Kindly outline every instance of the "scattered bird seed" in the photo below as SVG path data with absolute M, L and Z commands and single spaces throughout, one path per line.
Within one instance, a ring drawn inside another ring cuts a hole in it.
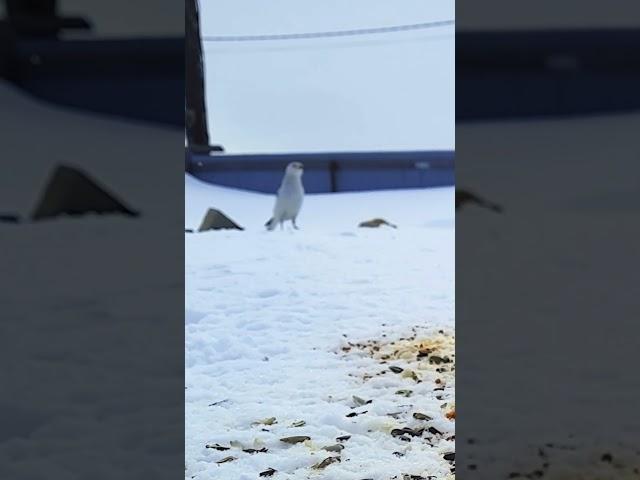
M 364 414 L 365 414 L 369 411 L 364 411 L 360 412 L 352 412 L 346 415 L 346 417 L 351 418 L 351 417 L 355 417 Z
M 414 414 L 413 412 L 413 418 L 419 420 L 425 421 L 429 421 L 433 420 L 433 418 L 425 414 L 419 412 L 415 412 Z
M 292 423 L 291 426 L 292 427 L 301 427 L 307 424 L 306 423 L 304 420 L 300 420 L 302 421 L 297 421 Z
M 272 468 L 268 468 L 268 469 L 260 473 L 259 474 L 260 477 L 269 477 L 275 475 L 273 474 L 277 472 L 278 471 Z
M 407 397 L 411 396 L 412 392 L 413 394 L 412 390 L 404 389 L 402 389 L 395 392 L 397 395 L 401 395 Z
M 230 450 L 230 447 L 226 447 L 218 444 L 217 443 L 212 445 L 210 444 L 205 445 L 205 448 L 210 449 L 218 450 L 219 451 L 223 451 Z
M 247 448 L 249 449 L 243 449 L 243 452 L 251 454 L 262 453 L 267 453 L 268 451 L 269 450 L 265 447 L 264 447 L 260 449 Z
M 313 469 L 323 469 L 330 465 L 334 463 L 341 462 L 341 461 L 340 457 L 328 457 L 316 464 L 311 467 Z
M 237 459 L 237 458 L 232 456 L 228 456 L 216 462 L 217 464 L 221 464 L 233 461 Z
M 402 377 L 405 378 L 410 378 L 417 382 L 419 382 L 421 381 L 417 374 L 412 370 L 406 370 L 402 373 Z
M 394 373 L 398 374 L 404 371 L 403 370 L 403 369 L 399 367 L 395 366 L 390 366 L 389 369 L 391 371 Z
M 444 363 L 446 364 L 451 363 L 451 361 L 448 356 L 442 357 L 434 355 L 429 358 L 429 363 L 432 364 L 440 365 L 440 364 Z
M 322 450 L 329 451 L 329 452 L 338 453 L 342 451 L 345 448 L 344 445 L 340 444 L 336 444 L 334 445 L 333 445 L 322 447 Z
M 280 439 L 280 441 L 285 442 L 283 443 L 295 444 L 310 440 L 310 437 L 306 436 L 293 436 L 289 437 L 285 437 Z
M 276 417 L 269 417 L 264 419 L 263 419 L 253 422 L 252 425 L 272 425 L 277 423 Z
M 341 442 L 347 441 L 352 437 L 349 435 L 343 435 L 345 436 L 340 436 L 336 438 L 336 441 Z
M 365 400 L 359 397 L 354 395 L 352 398 L 356 406 L 361 406 L 372 403 L 372 400 Z

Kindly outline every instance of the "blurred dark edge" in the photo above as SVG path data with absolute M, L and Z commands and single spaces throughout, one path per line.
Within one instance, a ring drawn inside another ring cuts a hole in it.
M 619 173 L 623 162 L 640 150 L 638 142 L 616 145 L 616 132 L 597 132 L 612 150 L 597 160 L 602 168 L 579 168 L 580 162 L 594 161 L 571 133 L 571 126 L 553 122 L 606 119 L 616 114 L 617 126 L 640 108 L 640 28 L 597 28 L 592 24 L 581 28 L 553 29 L 541 24 L 536 29 L 522 30 L 523 17 L 510 19 L 497 1 L 485 9 L 483 21 L 491 17 L 499 29 L 458 30 L 456 37 L 456 184 L 492 198 L 505 206 L 505 215 L 495 216 L 471 208 L 456 215 L 456 340 L 457 344 L 456 419 L 457 479 L 540 478 L 620 478 L 639 466 L 637 457 L 621 462 L 618 452 L 581 449 L 593 438 L 617 438 L 631 450 L 636 446 L 622 435 L 635 409 L 633 373 L 621 366 L 635 362 L 631 355 L 621 363 L 621 352 L 631 352 L 638 333 L 627 320 L 637 316 L 637 307 L 625 314 L 624 294 L 636 288 L 627 281 L 637 275 L 637 253 L 628 248 L 635 239 L 601 235 L 602 224 L 591 218 L 587 205 L 545 202 L 546 198 L 588 199 L 592 196 L 620 193 L 617 185 L 609 180 L 609 168 Z M 591 245 L 599 245 L 597 258 L 582 258 L 580 241 L 564 250 L 565 257 L 558 259 L 559 239 L 565 240 L 585 231 Z M 598 329 L 580 320 L 591 316 L 587 306 L 597 304 L 599 298 L 610 311 Z M 477 24 L 465 0 L 456 3 L 456 22 L 470 26 Z M 545 121 L 567 131 L 566 143 L 536 128 Z M 539 4 L 538 19 L 546 14 L 557 26 L 559 12 L 553 3 Z M 627 208 L 638 209 L 640 189 L 629 193 Z M 517 268 L 531 255 L 542 260 L 530 269 Z M 536 425 L 540 431 L 548 430 L 546 443 L 529 435 Z M 594 397 L 611 406 L 609 412 L 589 406 Z M 558 178 L 573 166 L 573 177 L 559 186 Z M 638 176 L 637 160 L 628 164 L 629 176 Z M 577 429 L 558 432 L 559 425 L 577 424 Z M 526 413 L 526 424 L 522 422 L 522 405 L 534 404 Z M 602 18 L 610 20 L 607 4 L 601 4 Z M 576 4 L 576 8 L 593 12 L 593 4 Z M 510 428 L 495 429 L 496 418 Z M 598 185 L 599 191 L 589 192 L 585 185 Z M 563 475 L 549 468 L 569 468 Z M 497 464 L 501 469 L 501 476 L 491 469 Z M 532 161 L 532 147 L 540 156 Z M 620 224 L 627 223 L 630 217 L 620 217 Z M 575 25 L 574 18 L 566 18 L 567 24 Z M 565 223 L 548 220 L 561 217 Z
M 640 29 L 572 29 L 568 30 L 516 31 L 465 31 L 456 33 L 456 115 L 458 121 L 481 121 L 490 119 L 523 118 L 580 115 L 640 109 L 638 89 L 640 82 Z
M 132 20 L 124 2 L 114 2 L 112 12 L 89 1 L 75 8 L 88 11 L 79 16 L 66 16 L 53 0 L 8 1 L 10 16 L 0 20 L 0 80 L 19 89 L 15 97 L 31 96 L 52 114 L 31 120 L 36 127 L 29 146 L 40 146 L 40 155 L 30 156 L 37 148 L 15 149 L 15 142 L 0 142 L 0 156 L 4 161 L 2 175 L 17 179 L 16 184 L 35 205 L 43 186 L 19 181 L 46 177 L 57 161 L 67 162 L 90 173 L 99 182 L 104 180 L 103 172 L 110 172 L 108 187 L 118 194 L 136 184 L 154 186 L 156 200 L 145 197 L 151 189 L 146 189 L 140 218 L 88 215 L 7 226 L 2 235 L 10 246 L 3 264 L 3 325 L 0 329 L 3 397 L 0 401 L 0 477 L 22 480 L 85 478 L 118 479 L 155 478 L 180 478 L 184 471 L 184 177 L 183 159 L 184 95 L 184 17 L 178 14 L 167 34 L 150 35 L 148 31 L 164 31 L 167 16 L 158 21 L 154 13 L 175 6 L 175 2 L 152 0 L 144 19 Z M 81 130 L 76 156 L 73 143 L 58 152 L 59 139 L 47 137 L 47 122 L 55 121 L 58 108 L 64 121 L 68 121 L 66 110 L 92 120 L 91 125 L 104 125 Z M 126 159 L 139 159 L 146 168 L 115 158 L 111 167 L 84 156 L 94 142 L 102 148 L 109 137 L 115 152 L 127 149 Z M 91 36 L 91 27 L 101 19 L 96 15 L 108 15 L 110 24 L 119 23 L 127 34 L 119 38 Z M 164 134 L 177 141 L 160 153 L 156 143 Z M 134 141 L 116 136 L 122 131 L 139 135 Z M 3 117 L 3 125 L 10 125 L 11 118 Z M 9 138 L 13 133 L 10 128 L 2 133 Z M 23 117 L 16 123 L 25 128 Z

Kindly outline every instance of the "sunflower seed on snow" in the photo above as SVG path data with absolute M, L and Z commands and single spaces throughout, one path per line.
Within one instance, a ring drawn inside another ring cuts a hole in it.
M 228 456 L 216 462 L 217 464 L 221 464 L 233 461 L 237 459 L 237 458 L 232 456 Z
M 243 449 L 243 452 L 251 454 L 260 453 L 267 453 L 268 451 L 269 450 L 265 447 L 258 449 L 251 448 L 245 449 Z
M 365 400 L 359 397 L 354 395 L 352 398 L 356 406 L 361 406 L 372 403 L 372 400 Z
M 280 441 L 285 442 L 283 443 L 295 444 L 310 440 L 310 437 L 306 436 L 293 436 L 289 437 L 285 437 L 280 439 Z
M 433 420 L 433 418 L 429 416 L 419 412 L 415 412 L 412 417 L 418 420 L 428 421 Z
M 344 445 L 338 444 L 334 444 L 336 445 L 333 445 L 322 447 L 323 450 L 331 452 L 338 453 L 345 448 Z
M 212 445 L 210 444 L 205 445 L 205 448 L 210 449 L 214 449 L 220 451 L 225 451 L 230 449 L 230 447 L 226 447 L 218 444 L 218 443 Z
M 268 468 L 268 469 L 260 473 L 259 474 L 260 477 L 266 477 L 273 476 L 273 474 L 277 472 L 276 470 L 272 468 Z
M 323 469 L 330 465 L 334 463 L 341 462 L 341 459 L 338 457 L 327 457 L 322 461 L 312 466 L 311 468 L 316 469 Z
M 264 419 L 258 420 L 252 423 L 252 425 L 272 425 L 276 423 L 277 423 L 276 417 L 269 417 Z
M 404 389 L 402 389 L 395 392 L 397 395 L 401 395 L 407 397 L 411 396 L 412 392 L 413 394 L 412 390 Z

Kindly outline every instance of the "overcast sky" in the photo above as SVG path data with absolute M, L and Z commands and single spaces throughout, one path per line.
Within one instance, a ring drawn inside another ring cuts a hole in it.
M 213 142 L 222 144 L 229 152 L 285 152 L 383 150 L 449 149 L 454 147 L 455 113 L 454 26 L 430 30 L 352 38 L 234 44 L 205 43 L 208 104 Z M 363 28 L 454 19 L 454 1 L 389 0 L 270 0 L 201 0 L 202 29 L 204 35 L 231 35 L 291 33 Z

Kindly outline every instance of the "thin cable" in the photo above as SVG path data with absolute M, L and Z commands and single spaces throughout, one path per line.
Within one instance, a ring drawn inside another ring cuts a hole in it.
M 204 42 L 240 42 L 263 41 L 294 40 L 314 39 L 323 38 L 341 37 L 390 33 L 406 31 L 430 29 L 454 24 L 455 20 L 443 20 L 430 22 L 406 25 L 360 29 L 335 31 L 284 34 L 262 35 L 242 35 L 204 36 L 202 38 Z

